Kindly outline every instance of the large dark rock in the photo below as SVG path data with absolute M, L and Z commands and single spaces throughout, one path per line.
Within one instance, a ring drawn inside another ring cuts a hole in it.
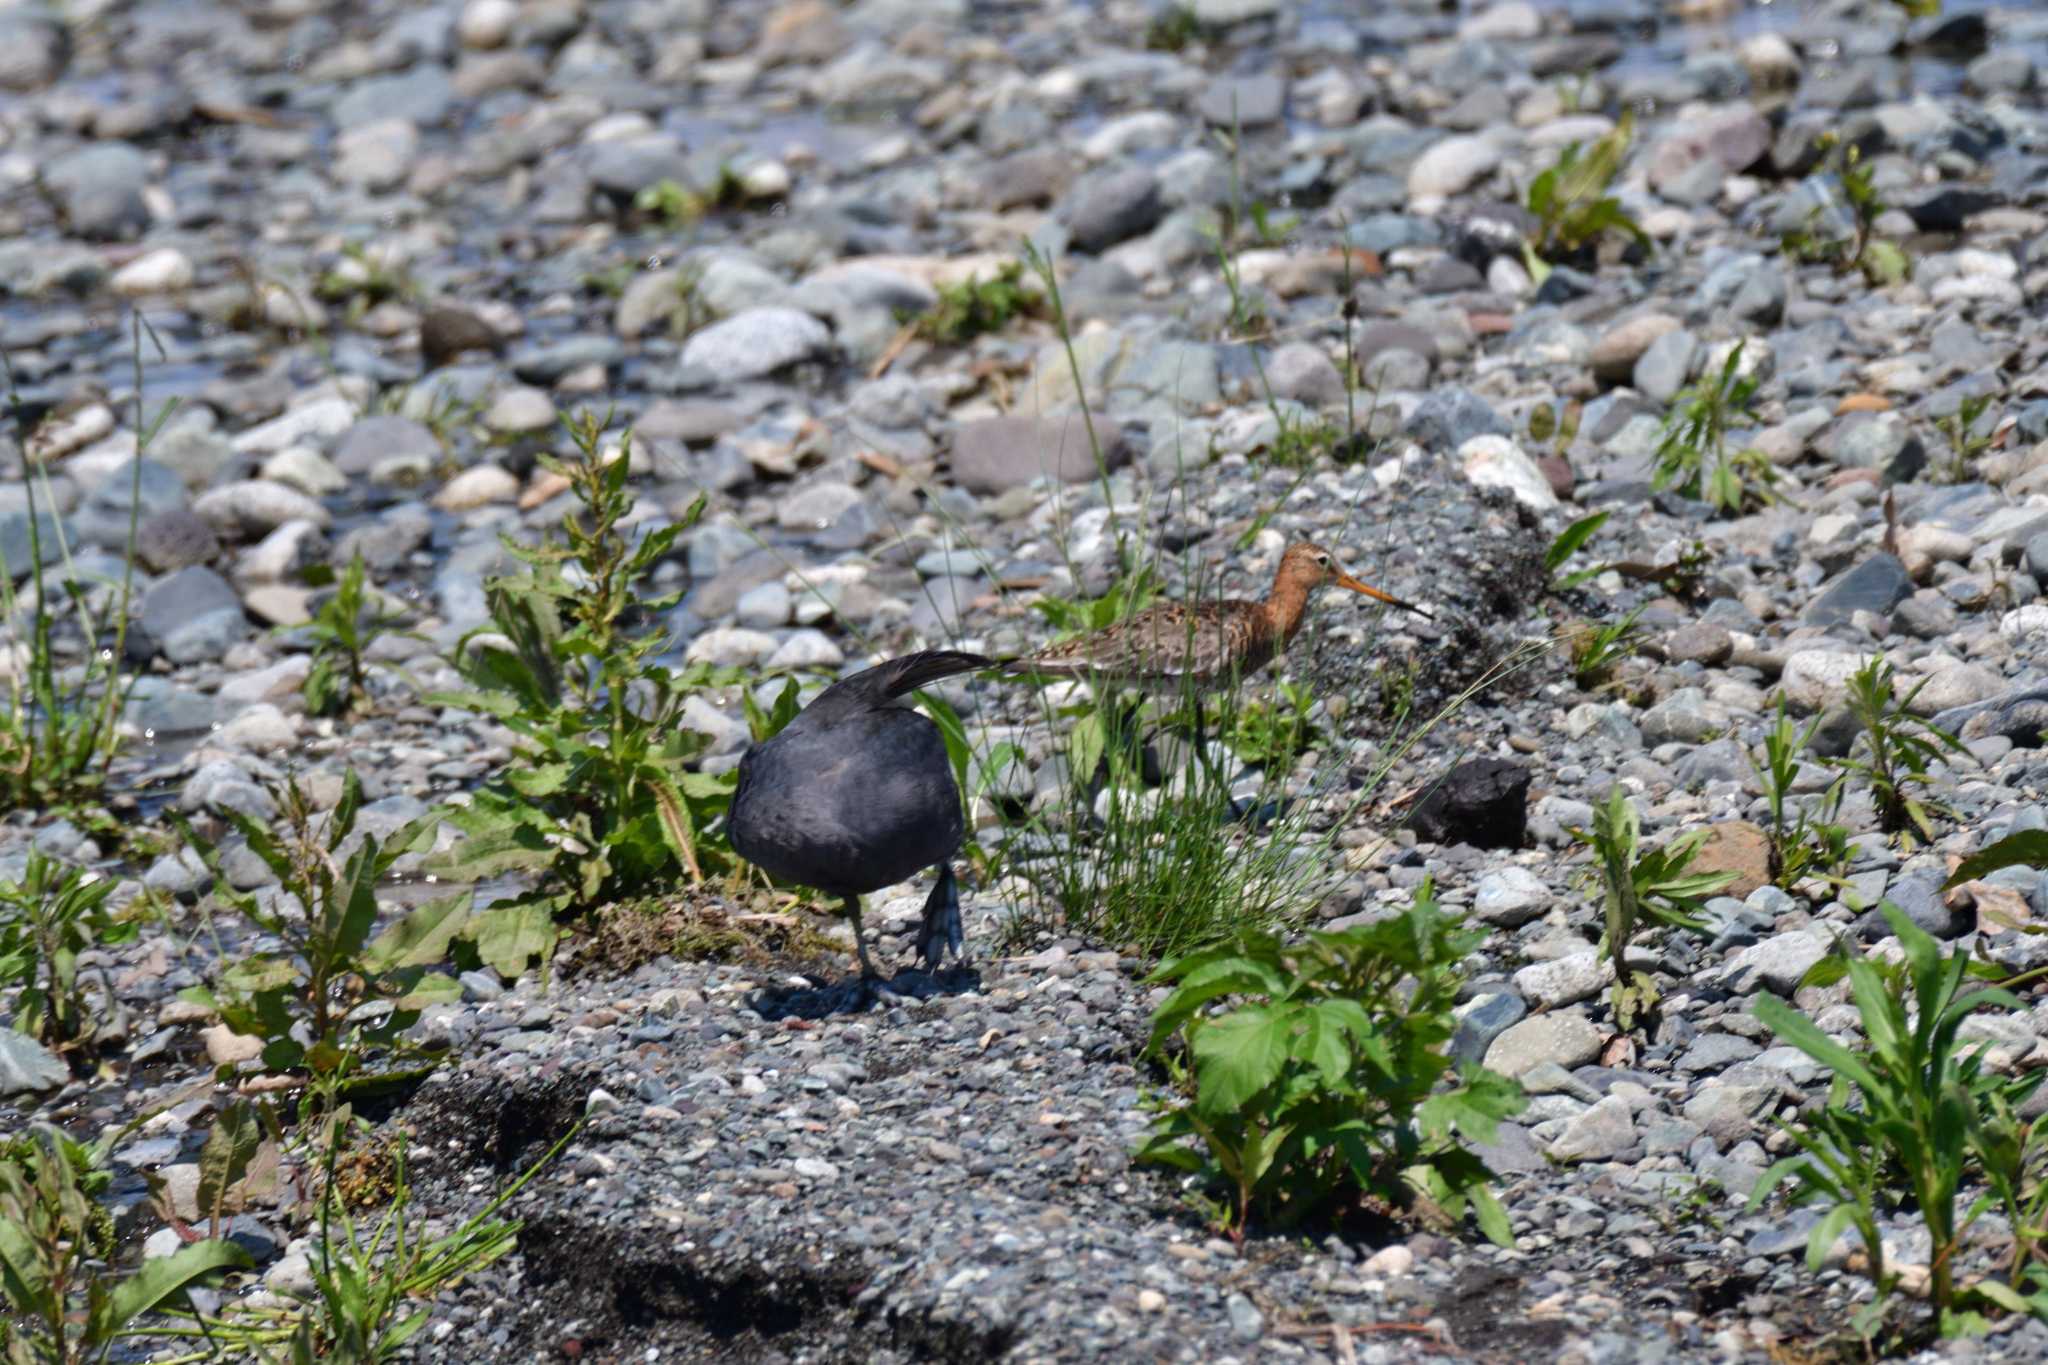
M 136 536 L 136 554 L 145 567 L 156 573 L 167 573 L 190 566 L 207 564 L 220 553 L 219 542 L 210 522 L 187 508 L 177 508 L 149 516 L 138 525 Z
M 1805 624 L 1825 626 L 1848 622 L 1857 610 L 1881 615 L 1889 612 L 1914 593 L 1914 584 L 1902 561 L 1892 554 L 1879 552 L 1838 576 L 1808 608 L 1803 617 Z
M 1525 839 L 1530 771 L 1515 762 L 1494 758 L 1479 758 L 1460 763 L 1416 803 L 1408 822 L 1419 838 L 1440 844 L 1466 844 L 1478 848 L 1507 849 L 1520 848 Z
M 1093 254 L 1151 230 L 1166 213 L 1156 174 L 1145 166 L 1127 165 L 1105 168 L 1082 178 L 1063 201 L 1058 215 L 1068 226 L 1071 245 L 1076 250 Z

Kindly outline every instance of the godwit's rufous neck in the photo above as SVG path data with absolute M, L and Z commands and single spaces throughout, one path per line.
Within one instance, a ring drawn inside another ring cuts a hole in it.
M 1261 606 L 1261 615 L 1271 636 L 1283 645 L 1290 641 L 1302 624 L 1310 597 L 1322 573 L 1313 567 L 1304 572 L 1302 565 L 1293 558 L 1284 559 L 1278 570 L 1271 590 Z

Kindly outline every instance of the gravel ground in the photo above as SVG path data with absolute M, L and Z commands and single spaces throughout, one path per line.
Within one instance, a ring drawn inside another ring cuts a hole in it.
M 969 888 L 970 972 L 901 978 L 902 998 L 848 1014 L 837 955 L 503 980 L 480 972 L 421 1025 L 454 1059 L 388 1117 L 414 1132 L 424 1206 L 453 1219 L 589 1112 L 566 1156 L 520 1195 L 521 1251 L 441 1300 L 418 1360 L 1792 1360 L 1864 1291 L 1846 1267 L 1804 1270 L 1805 1216 L 1745 1198 L 1827 1078 L 1753 1019 L 1839 935 L 1882 936 L 1864 906 L 1887 896 L 1935 935 L 2015 964 L 2041 961 L 2041 940 L 1978 918 L 2048 919 L 2048 876 L 2017 870 L 1944 898 L 1952 858 L 2048 820 L 2048 336 L 2037 322 L 2048 281 L 2048 14 L 1965 2 L 1916 22 L 1888 3 L 1490 3 L 1093 5 L 555 0 L 23 3 L 0 7 L 0 317 L 17 422 L 0 427 L 0 553 L 20 580 L 32 500 L 84 581 L 119 577 L 138 439 L 131 316 L 146 318 L 145 406 L 178 400 L 141 469 L 132 743 L 114 782 L 124 820 L 266 807 L 261 782 L 296 771 L 330 802 L 351 768 L 389 829 L 499 769 L 512 736 L 424 698 L 456 681 L 445 652 L 485 618 L 483 582 L 570 509 L 536 457 L 563 449 L 556 414 L 592 406 L 631 422 L 635 518 L 652 528 L 708 493 L 709 513 L 657 572 L 675 657 L 826 680 L 924 643 L 1008 652 L 1044 637 L 1030 590 L 1101 592 L 1121 533 L 1157 540 L 1176 588 L 1193 568 L 1257 592 L 1290 537 L 1312 536 L 1435 619 L 1324 601 L 1286 667 L 1316 692 L 1321 816 L 1347 811 L 1320 916 L 1336 922 L 1403 903 L 1424 876 L 1491 931 L 1472 962 L 1462 1052 L 1520 1077 L 1535 1099 L 1491 1153 L 1519 1243 L 1502 1253 L 1465 1228 L 1355 1227 L 1219 1242 L 1168 1179 L 1128 1161 L 1160 1076 L 1143 1057 L 1151 965 L 1054 929 L 1016 929 L 1017 882 Z M 189 853 L 126 861 L 67 821 L 24 816 L 0 826 L 0 876 L 35 846 L 180 899 L 172 921 L 89 961 L 113 982 L 109 1053 L 90 1071 L 0 1032 L 0 1126 L 46 1119 L 89 1133 L 202 1077 L 230 1043 L 174 994 L 217 969 Z M 1926 848 L 1901 851 L 1853 794 L 1851 888 L 1763 885 L 1752 747 L 1775 709 L 1838 716 L 1849 671 L 1880 653 L 1969 749 L 1936 772 L 1952 814 Z M 1615 1034 L 1574 828 L 1619 782 L 1654 839 L 1706 826 L 1738 883 L 1712 905 L 1715 933 L 1655 951 L 1664 1016 L 1646 1037 Z M 1651 486 L 1652 454 L 1677 394 L 1740 345 L 1756 401 L 1731 442 L 1765 452 L 1777 500 L 1736 518 Z M 371 714 L 342 723 L 305 714 L 307 568 L 360 554 L 418 634 L 378 645 Z M 1648 234 L 1531 278 L 1522 191 L 1569 144 L 1601 137 L 1628 108 L 1636 131 L 1614 193 Z M 1058 263 L 1074 356 L 1035 318 L 956 346 L 905 336 L 903 317 L 1032 244 Z M 1887 285 L 1782 250 L 1782 234 L 1845 221 L 1823 135 L 1858 147 L 1908 272 Z M 147 1236 L 142 1173 L 191 1167 L 215 1100 L 187 1099 L 117 1152 L 122 1227 Z M 1031 794 L 1059 782 L 1058 750 L 1029 697 L 965 682 L 946 689 L 982 741 L 1025 748 Z M 1513 809 L 1506 840 L 1459 818 L 1407 827 L 1402 802 L 1466 759 L 1488 760 Z M 1640 608 L 1641 647 L 1607 690 L 1583 691 L 1548 638 Z M 1614 513 L 1583 556 L 1621 566 L 1547 597 L 1544 548 L 1593 509 Z M 304 1281 L 294 1230 L 258 1210 L 238 1224 L 274 1290 Z M 1487 678 L 1487 686 L 1399 755 L 1385 713 L 1404 673 L 1421 716 Z M 695 704 L 714 770 L 735 763 L 747 737 L 736 694 Z M 1926 1358 L 2048 1359 L 2048 1328 L 2027 1324 Z M 885 960 L 904 959 L 923 886 L 875 898 Z M 1996 1033 L 2000 1066 L 2042 1065 L 2048 1005 Z M 723 188 L 701 220 L 664 219 L 662 183 Z M 1838 1035 L 1858 1028 L 1839 988 L 1793 995 Z M 1076 368 L 1114 471 L 1098 479 L 1077 414 Z M 1339 436 L 1299 468 L 1276 457 L 1318 422 Z M 1535 440 L 1529 414 L 1572 402 L 1577 429 Z M 1908 1261 L 1927 1236 L 1905 1215 L 1889 1228 Z M 1224 276 L 1215 231 L 1250 219 Z

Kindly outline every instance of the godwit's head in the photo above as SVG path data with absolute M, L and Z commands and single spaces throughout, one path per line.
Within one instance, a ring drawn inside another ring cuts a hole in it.
M 1366 583 L 1348 573 L 1332 552 L 1312 542 L 1302 541 L 1290 545 L 1283 556 L 1276 578 L 1277 582 L 1307 592 L 1326 586 L 1338 586 L 1428 618 L 1431 613 Z

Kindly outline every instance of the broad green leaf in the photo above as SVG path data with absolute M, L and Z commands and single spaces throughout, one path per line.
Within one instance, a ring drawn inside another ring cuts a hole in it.
M 1979 880 L 1993 872 L 2015 865 L 2048 870 L 2048 830 L 2028 830 L 2009 835 L 1965 859 L 1944 884 L 1943 890 L 1951 889 L 1968 881 Z
M 235 1193 L 235 1187 L 243 1180 L 265 1137 L 253 1107 L 244 1100 L 230 1104 L 214 1121 L 200 1155 L 196 1201 L 202 1215 L 215 1222 L 240 1211 L 244 1201 Z
M 1807 1246 L 1806 1261 L 1809 1272 L 1818 1273 L 1833 1246 L 1857 1215 L 1856 1205 L 1843 1203 L 1829 1210 L 1810 1231 Z
M 1575 521 L 1552 542 L 1544 557 L 1545 569 L 1553 573 L 1586 543 L 1604 525 L 1611 515 L 1611 511 L 1600 511 Z
M 431 972 L 423 974 L 403 995 L 394 998 L 393 1005 L 400 1010 L 415 1011 L 430 1005 L 460 1003 L 463 989 L 459 981 L 443 973 Z
M 798 680 L 793 676 L 786 679 L 782 688 L 769 710 L 764 712 L 755 701 L 751 690 L 742 693 L 743 706 L 753 742 L 760 743 L 779 734 L 800 711 Z
M 1236 1111 L 1277 1078 L 1288 1059 L 1287 1019 L 1268 1008 L 1250 1006 L 1203 1025 L 1192 1039 L 1198 1078 L 1197 1104 L 1203 1114 L 1226 1114 Z
M 549 906 L 544 904 L 503 906 L 478 912 L 471 917 L 468 936 L 475 945 L 478 957 L 508 980 L 516 978 L 531 962 L 551 957 L 557 936 Z
M 237 1244 L 224 1240 L 208 1240 L 188 1244 L 164 1257 L 145 1260 L 134 1272 L 113 1286 L 104 1299 L 101 1319 L 93 1325 L 96 1338 L 107 1341 L 126 1330 L 138 1318 L 157 1309 L 202 1279 L 222 1270 L 253 1268 L 248 1254 Z
M 284 958 L 261 955 L 237 960 L 229 964 L 220 975 L 222 985 L 236 992 L 250 995 L 293 986 L 299 979 L 298 967 Z
M 1468 1192 L 1476 1222 L 1483 1235 L 1496 1245 L 1511 1250 L 1515 1245 L 1510 1220 L 1503 1206 L 1491 1190 L 1484 1185 L 1474 1185 Z
M 1868 1092 L 1877 1089 L 1878 1083 L 1861 1059 L 1832 1040 L 1805 1016 L 1775 996 L 1760 995 L 1751 1010 L 1777 1036 Z
M 450 946 L 467 924 L 472 893 L 465 890 L 425 903 L 388 925 L 364 949 L 361 960 L 367 970 L 375 975 L 403 967 L 433 966 L 446 960 Z
M 1872 239 L 1865 244 L 1858 263 L 1873 282 L 1883 286 L 1897 285 L 1905 280 L 1910 270 L 1910 264 L 1904 251 L 1894 243 L 1880 239 Z
M 540 830 L 509 814 L 498 827 L 480 831 L 471 827 L 468 836 L 443 853 L 431 856 L 424 865 L 427 872 L 460 881 L 485 881 L 512 873 L 545 871 L 553 865 L 559 851 L 545 841 Z

